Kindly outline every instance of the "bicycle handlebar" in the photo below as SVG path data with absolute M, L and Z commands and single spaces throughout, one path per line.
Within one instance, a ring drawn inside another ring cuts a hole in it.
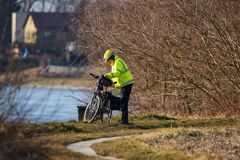
M 100 77 L 92 73 L 89 74 L 89 75 L 96 79 L 100 79 L 98 78 Z

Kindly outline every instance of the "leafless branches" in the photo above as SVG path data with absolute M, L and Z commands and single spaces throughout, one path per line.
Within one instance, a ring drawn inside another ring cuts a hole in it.
M 102 47 L 97 49 L 98 55 L 102 48 L 112 47 L 117 49 L 121 52 L 120 56 L 127 60 L 133 71 L 135 79 L 135 84 L 134 97 L 142 108 L 149 111 L 154 108 L 161 113 L 188 116 L 193 115 L 206 116 L 225 115 L 223 116 L 239 115 L 240 111 L 240 74 L 239 31 L 240 27 L 239 14 L 240 4 L 236 1 L 229 0 L 211 1 L 202 0 L 198 1 L 194 0 L 188 1 L 167 0 L 155 1 L 141 1 L 116 0 L 112 1 L 97 1 L 94 3 L 89 3 L 85 9 L 84 16 L 79 17 L 79 33 L 84 34 L 86 38 L 87 45 L 92 51 L 101 45 Z

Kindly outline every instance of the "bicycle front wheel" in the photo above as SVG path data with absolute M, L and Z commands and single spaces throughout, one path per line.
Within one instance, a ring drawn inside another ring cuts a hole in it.
M 94 95 L 91 101 L 87 106 L 85 110 L 84 117 L 84 121 L 90 123 L 93 121 L 97 114 L 100 107 L 100 102 L 101 104 L 99 96 L 96 95 L 95 97 Z

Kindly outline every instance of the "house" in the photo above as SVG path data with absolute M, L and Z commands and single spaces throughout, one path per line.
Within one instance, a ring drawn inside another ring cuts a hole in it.
M 17 12 L 19 13 L 14 12 L 12 15 L 12 43 L 24 43 L 24 34 L 23 25 L 28 15 L 28 13 L 24 12 Z
M 36 52 L 44 50 L 44 52 L 52 51 L 50 52 L 56 52 L 56 54 L 60 54 L 64 52 L 66 47 L 67 42 L 75 41 L 76 37 L 74 31 L 71 26 L 73 22 L 73 18 L 71 14 L 72 13 L 46 13 L 36 12 L 34 13 L 29 13 L 23 25 L 24 39 L 24 44 L 25 44 L 29 47 L 30 47 L 32 52 Z

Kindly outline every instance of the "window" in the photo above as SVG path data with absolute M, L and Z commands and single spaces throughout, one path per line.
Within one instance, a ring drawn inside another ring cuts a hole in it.
M 46 31 L 45 33 L 44 31 L 44 37 L 49 37 L 50 36 L 50 32 Z

